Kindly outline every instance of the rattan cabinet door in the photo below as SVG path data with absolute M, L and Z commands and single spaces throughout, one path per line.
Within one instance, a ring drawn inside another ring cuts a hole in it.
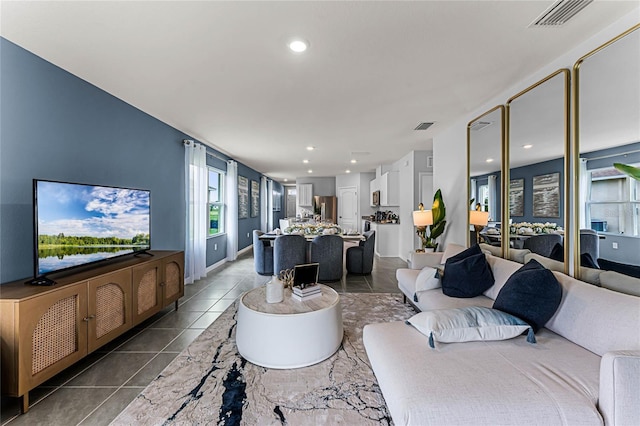
M 87 354 L 87 282 L 81 282 L 76 284 L 66 286 L 38 297 L 27 299 L 19 303 L 19 387 L 18 394 L 22 395 L 82 358 Z
M 177 300 L 184 295 L 184 253 L 180 252 L 163 259 L 163 274 L 162 278 L 163 296 L 163 306 L 167 306 L 168 304 Z
M 88 349 L 89 353 L 110 341 L 132 327 L 132 274 L 131 269 L 125 269 L 89 281 L 88 302 Z
M 162 275 L 162 260 L 155 260 L 157 261 L 147 262 L 142 265 L 134 267 L 132 276 L 133 280 L 133 284 L 132 288 L 133 292 L 132 296 L 133 306 L 133 323 L 134 325 L 148 318 L 162 309 L 162 287 L 160 286 Z

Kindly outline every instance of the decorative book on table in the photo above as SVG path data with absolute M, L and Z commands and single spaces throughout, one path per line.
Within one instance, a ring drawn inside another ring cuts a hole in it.
M 300 295 L 295 293 L 292 293 L 291 297 L 295 300 L 300 301 L 304 301 L 318 297 L 322 297 L 322 293 L 321 291 L 317 291 L 309 294 L 304 295 Z

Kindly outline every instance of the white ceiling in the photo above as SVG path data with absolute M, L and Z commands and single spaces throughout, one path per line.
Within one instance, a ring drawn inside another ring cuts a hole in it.
M 430 150 L 433 136 L 439 131 L 637 7 L 638 1 L 595 1 L 561 28 L 529 28 L 529 24 L 550 6 L 554 1 L 429 1 L 415 2 L 331 1 L 230 1 L 104 1 L 1 1 L 0 35 L 243 163 L 279 181 L 306 176 L 334 176 L 346 172 L 373 171 L 377 165 L 391 163 L 411 150 Z M 308 52 L 296 56 L 286 49 L 286 40 L 295 36 L 309 40 Z M 437 124 L 425 131 L 412 130 L 422 121 L 433 121 Z M 317 147 L 312 153 L 304 148 L 309 145 Z

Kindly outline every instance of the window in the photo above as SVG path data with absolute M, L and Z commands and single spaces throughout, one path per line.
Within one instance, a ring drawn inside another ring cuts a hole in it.
M 224 215 L 225 211 L 224 198 L 224 172 L 214 168 L 209 167 L 208 176 L 208 207 L 209 213 L 208 236 L 212 236 L 220 234 L 224 232 Z
M 587 216 L 592 228 L 598 231 L 633 236 L 640 236 L 640 199 L 639 195 L 640 183 L 612 168 L 608 168 L 591 171 L 591 185 L 587 207 Z

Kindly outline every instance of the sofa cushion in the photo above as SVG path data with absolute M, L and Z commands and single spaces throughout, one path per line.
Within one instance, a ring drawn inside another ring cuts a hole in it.
M 562 299 L 562 288 L 551 271 L 547 269 L 535 260 L 531 260 L 512 275 L 507 281 L 496 298 L 493 308 L 510 314 L 522 319 L 533 327 L 534 332 L 538 331 L 555 313 Z
M 441 286 L 439 277 L 437 269 L 429 267 L 424 267 L 420 272 L 416 278 L 415 291 L 418 292 L 438 288 Z
M 610 271 L 614 271 L 623 274 L 637 278 L 640 278 L 640 266 L 624 264 L 600 258 L 597 261 L 601 269 Z
M 365 325 L 363 332 L 363 341 L 367 354 L 394 423 L 398 425 L 566 425 L 585 424 L 602 425 L 602 417 L 597 408 L 600 357 L 546 329 L 541 330 L 536 336 L 537 344 L 532 346 L 523 338 L 500 341 L 467 342 L 442 345 L 436 350 L 430 349 L 423 334 L 401 321 Z M 604 290 L 589 285 L 594 290 Z
M 419 313 L 408 319 L 407 323 L 414 327 L 429 339 L 429 346 L 435 349 L 435 342 L 451 343 L 458 342 L 508 340 L 529 331 L 527 339 L 531 344 L 536 342 L 530 325 L 518 318 L 498 310 L 477 306 L 472 306 L 464 308 L 432 310 Z
M 494 284 L 494 277 L 485 256 L 481 251 L 479 246 L 475 245 L 461 253 L 448 259 L 445 265 L 444 275 L 441 278 L 442 292 L 448 296 L 464 298 L 475 297 L 480 295 Z
M 619 292 L 640 297 L 640 279 L 613 271 L 602 271 L 600 275 L 600 282 L 602 287 Z
M 398 286 L 404 295 L 411 299 L 414 295 L 416 293 L 416 289 L 415 285 L 417 277 L 421 271 L 421 270 L 402 268 L 396 270 L 396 278 L 398 282 Z
M 448 259 L 465 251 L 467 249 L 463 246 L 455 244 L 447 244 L 447 245 L 442 255 L 442 257 L 440 263 L 444 264 Z
M 580 281 L 561 273 L 553 272 L 563 289 L 562 301 L 558 310 L 544 327 L 601 356 L 608 352 L 622 349 L 629 350 L 640 350 L 640 333 L 638 333 L 638 324 L 640 324 L 640 297 L 629 295 L 599 287 Z

